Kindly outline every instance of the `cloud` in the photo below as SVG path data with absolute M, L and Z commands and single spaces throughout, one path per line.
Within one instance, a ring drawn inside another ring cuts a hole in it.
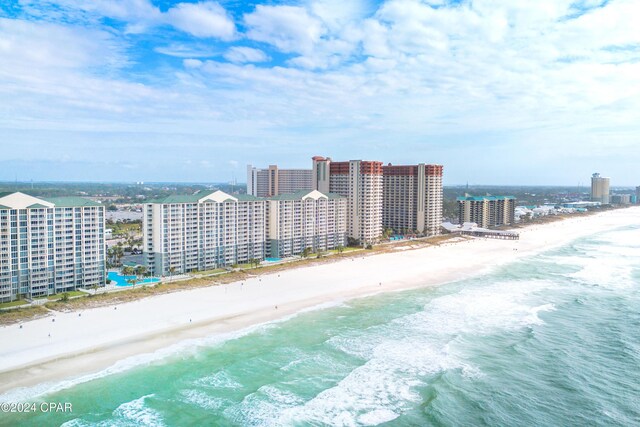
M 213 37 L 225 40 L 232 40 L 236 35 L 236 31 L 234 22 L 228 15 L 224 8 L 215 2 L 204 2 L 200 3 L 180 3 L 166 12 L 165 16 L 166 22 L 178 29 L 197 37 Z
M 0 18 L 0 55 L 3 59 L 0 65 L 0 71 L 8 74 L 17 73 L 10 77 L 28 76 L 39 69 L 65 68 L 69 69 L 95 67 L 119 68 L 124 66 L 128 63 L 124 50 L 112 34 L 105 31 L 68 26 L 44 22 L 32 22 L 24 20 Z
M 195 44 L 191 45 L 189 44 L 174 43 L 164 46 L 159 46 L 154 48 L 154 51 L 166 55 L 181 58 L 198 58 L 211 57 L 219 55 L 219 52 L 206 45 Z
M 224 58 L 233 63 L 264 62 L 270 59 L 262 50 L 247 47 L 237 46 L 233 46 L 224 54 Z
M 443 161 L 479 144 L 492 144 L 491 153 L 517 156 L 520 151 L 553 149 L 563 155 L 594 152 L 598 143 L 612 148 L 611 159 L 631 151 L 640 127 L 640 29 L 633 19 L 640 14 L 640 2 L 629 0 L 577 3 L 572 0 L 507 1 L 479 0 L 434 6 L 418 0 L 390 0 L 381 2 L 302 1 L 294 5 L 259 5 L 247 14 L 246 7 L 231 9 L 239 2 L 223 2 L 229 13 L 217 3 L 179 3 L 160 10 L 147 1 L 121 2 L 62 0 L 58 3 L 81 12 L 61 18 L 56 11 L 0 20 L 0 123 L 0 140 L 9 141 L 6 129 L 23 129 L 13 141 L 25 141 L 34 136 L 26 131 L 42 130 L 38 140 L 68 138 L 70 134 L 92 130 L 91 141 L 108 140 L 102 133 L 128 132 L 129 140 L 154 142 L 160 135 L 184 145 L 196 135 L 202 137 L 201 158 L 206 158 L 207 147 L 223 143 L 238 149 L 225 158 L 242 159 L 269 141 L 272 155 L 286 156 L 328 144 L 339 159 L 363 154 L 398 162 L 406 152 L 429 161 Z M 536 157 L 531 154 L 509 164 L 525 166 Z M 138 23 L 150 33 L 142 35 L 130 33 Z M 216 15 L 215 26 L 195 9 Z M 230 16 L 242 16 L 243 25 L 236 28 Z M 119 25 L 95 16 L 111 16 Z M 395 143 L 412 150 L 396 150 Z
M 320 20 L 311 16 L 305 8 L 296 6 L 268 6 L 258 5 L 254 12 L 244 15 L 244 22 L 248 29 L 246 35 L 250 39 L 271 44 L 284 52 L 307 53 L 311 51 L 325 31 Z
M 106 17 L 128 23 L 125 32 L 131 34 L 146 33 L 152 28 L 164 25 L 169 25 L 188 34 L 201 38 L 218 38 L 224 40 L 233 40 L 236 36 L 236 29 L 233 20 L 219 3 L 212 1 L 207 1 L 196 3 L 176 3 L 164 13 L 149 0 L 23 0 L 23 5 L 25 12 L 38 16 L 46 16 L 43 11 L 56 10 L 55 16 L 73 21 L 86 20 L 90 15 L 95 18 Z

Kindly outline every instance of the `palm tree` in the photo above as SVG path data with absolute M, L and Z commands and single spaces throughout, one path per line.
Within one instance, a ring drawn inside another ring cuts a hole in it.
M 173 266 L 169 268 L 170 276 L 171 279 L 169 280 L 172 281 L 172 278 L 173 274 L 175 271 L 176 270 L 175 267 L 173 267 Z
M 340 254 L 342 254 L 343 253 L 345 248 L 344 247 L 343 245 L 339 245 L 337 248 L 337 252 Z
M 139 265 L 135 268 L 135 272 L 136 276 L 141 277 L 142 277 L 146 276 L 147 272 L 147 268 L 145 266 Z
M 135 269 L 131 266 L 124 266 L 122 269 L 122 274 L 126 276 L 130 276 L 135 274 Z

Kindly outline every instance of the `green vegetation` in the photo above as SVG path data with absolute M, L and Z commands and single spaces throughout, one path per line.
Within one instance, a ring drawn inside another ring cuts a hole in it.
M 218 269 L 214 269 L 202 271 L 194 271 L 190 273 L 192 276 L 197 275 L 208 275 L 217 274 L 225 272 L 229 271 L 228 270 L 224 268 L 216 268 Z
M 44 307 L 38 306 L 27 306 L 24 308 L 18 308 L 10 310 L 0 310 L 0 325 L 7 325 L 16 323 L 24 321 L 32 320 L 37 318 L 46 316 L 49 312 Z
M 138 220 L 139 221 L 120 221 L 114 222 L 110 220 L 106 220 L 106 227 L 112 229 L 114 238 L 117 237 L 127 237 L 130 235 L 138 235 L 142 234 L 142 222 Z
M 89 295 L 85 292 L 79 291 L 70 291 L 63 293 L 59 294 L 51 295 L 47 297 L 46 298 L 51 301 L 61 300 L 64 299 L 64 295 L 68 296 L 67 297 L 67 300 L 73 297 L 85 296 Z
M 0 309 L 5 308 L 15 307 L 17 306 L 26 305 L 30 304 L 26 301 L 22 300 L 15 300 L 17 301 L 13 301 L 4 303 L 0 303 Z
M 246 193 L 246 186 L 242 184 L 215 183 L 207 184 L 181 183 L 147 183 L 143 184 L 123 183 L 81 183 L 67 182 L 63 183 L 57 182 L 53 183 L 43 182 L 0 182 L 0 192 L 9 192 L 20 191 L 38 197 L 53 197 L 70 196 L 95 197 L 107 202 L 109 206 L 113 204 L 136 203 L 149 199 L 154 199 L 176 194 L 193 194 L 198 191 L 211 191 L 221 190 L 231 194 L 236 193 L 242 194 Z

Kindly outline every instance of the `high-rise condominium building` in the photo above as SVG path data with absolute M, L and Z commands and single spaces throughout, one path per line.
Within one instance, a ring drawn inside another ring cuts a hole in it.
M 312 158 L 313 164 L 313 188 L 322 192 L 335 193 L 347 197 L 347 236 L 362 243 L 369 243 L 377 241 L 381 235 L 382 231 L 383 186 L 382 163 L 377 161 L 352 160 L 347 162 L 334 162 L 329 158 L 317 156 Z
M 316 190 L 305 190 L 295 193 L 275 196 L 268 199 L 267 215 L 267 227 L 269 255 L 276 258 L 287 257 L 302 254 L 307 247 L 313 252 L 330 250 L 346 244 L 346 220 L 347 198 L 336 194 L 324 194 Z
M 18 192 L 0 194 L 0 302 L 12 301 L 20 297 L 34 298 L 77 289 L 104 285 L 106 278 L 105 242 L 104 238 L 105 224 L 105 207 L 99 203 L 79 197 L 39 198 Z
M 599 173 L 593 173 L 591 180 L 591 200 L 600 202 L 603 204 L 610 204 L 610 178 L 606 177 L 601 177 Z
M 636 197 L 636 203 L 639 204 L 640 204 L 640 186 L 637 186 L 636 189 L 636 193 L 635 191 Z
M 382 167 L 383 175 L 383 212 L 382 221 L 383 227 L 391 229 L 399 233 L 408 233 L 415 232 L 419 234 L 432 235 L 440 234 L 442 219 L 442 210 L 443 192 L 442 183 L 443 167 L 439 165 L 427 165 L 423 164 L 404 166 L 395 166 L 390 164 Z
M 245 263 L 253 259 L 264 259 L 265 253 L 266 200 L 249 195 L 230 195 L 221 191 L 180 196 L 176 195 L 149 202 L 144 205 L 143 228 L 143 240 L 146 265 L 153 274 L 162 275 L 207 270 L 240 263 Z
M 515 220 L 515 197 L 511 196 L 465 196 L 457 198 L 459 209 L 459 221 L 461 224 L 467 222 L 472 222 L 483 228 L 514 224 Z
M 308 190 L 312 189 L 312 171 L 308 169 L 280 169 L 275 165 L 270 165 L 268 169 L 258 169 L 249 164 L 247 167 L 247 194 L 259 197 L 268 197 L 277 195 L 294 193 L 301 190 Z

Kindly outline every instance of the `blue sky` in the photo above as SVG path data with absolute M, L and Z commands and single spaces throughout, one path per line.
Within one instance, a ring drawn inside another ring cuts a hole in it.
M 0 180 L 147 181 L 245 181 L 245 164 L 309 167 L 313 155 L 326 155 L 338 160 L 371 159 L 394 163 L 444 163 L 446 184 L 586 184 L 592 171 L 612 177 L 612 185 L 640 185 L 640 15 L 639 0 L 476 0 L 472 1 L 416 0 L 199 1 L 105 0 L 5 0 L 0 3 Z

